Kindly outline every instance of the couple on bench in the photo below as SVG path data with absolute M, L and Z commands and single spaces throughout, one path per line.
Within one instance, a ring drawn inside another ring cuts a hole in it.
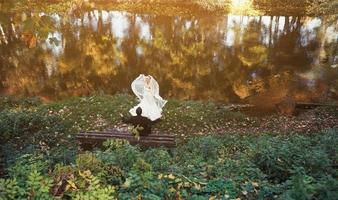
M 139 131 L 139 136 L 149 135 L 151 132 L 151 126 L 160 121 L 162 110 L 167 101 L 163 99 L 159 95 L 159 86 L 156 80 L 150 75 L 146 76 L 141 74 L 132 82 L 131 86 L 132 90 L 137 97 L 140 101 L 140 103 L 128 111 L 133 116 L 128 119 L 121 119 L 125 123 L 133 124 L 134 128 L 139 127 L 143 127 Z
M 136 110 L 136 116 L 133 116 L 128 119 L 124 118 L 122 120 L 123 122 L 128 124 L 132 124 L 134 128 L 138 127 L 142 127 L 142 129 L 140 130 L 138 130 L 140 136 L 145 136 L 151 134 L 151 126 L 155 124 L 161 120 L 159 119 L 155 119 L 157 120 L 151 121 L 151 120 L 147 118 L 142 116 L 142 108 L 140 107 L 139 106 Z

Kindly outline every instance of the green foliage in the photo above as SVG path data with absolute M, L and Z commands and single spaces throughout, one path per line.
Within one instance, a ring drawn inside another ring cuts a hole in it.
M 130 145 L 128 141 L 123 139 L 109 139 L 104 142 L 103 141 L 103 145 L 107 152 L 108 151 L 112 151 L 120 149 L 126 146 L 129 146 Z
M 139 148 L 131 145 L 125 140 L 115 139 L 111 139 L 113 140 L 108 140 L 105 144 L 106 151 L 98 151 L 97 150 L 96 155 L 99 159 L 108 164 L 112 164 L 125 169 L 130 169 L 140 156 L 141 156 Z
M 52 127 L 56 131 L 64 131 L 65 129 L 64 125 L 54 123 L 60 120 L 54 116 L 41 116 L 41 113 L 26 111 L 5 110 L 0 113 L 0 121 L 1 125 L 0 128 L 0 132 L 4 139 L 4 143 L 15 137 L 19 136 L 24 139 L 28 139 L 31 138 L 35 139 L 35 137 L 28 137 L 27 134 L 35 134 L 42 139 L 42 134 Z M 28 141 L 32 144 L 34 142 Z
M 34 171 L 41 173 L 45 173 L 47 172 L 49 167 L 49 163 L 47 159 L 41 154 L 26 154 L 17 158 L 17 159 L 14 164 L 11 165 L 8 169 L 9 175 L 16 178 L 20 183 L 25 182 L 23 181 L 27 179 L 27 175 Z
M 153 176 L 152 169 L 151 165 L 147 163 L 142 159 L 137 159 L 130 171 L 126 180 L 126 181 L 123 186 L 124 188 L 137 194 L 137 193 L 141 192 L 146 189 L 150 187 L 150 181 L 152 180 Z
M 29 175 L 27 179 L 26 186 L 27 190 L 26 191 L 29 198 L 30 199 L 38 199 L 36 200 L 43 199 L 49 199 L 51 198 L 49 192 L 49 190 L 52 185 L 52 180 L 46 177 L 43 177 L 40 172 L 36 171 L 32 171 Z
M 315 174 L 330 169 L 331 164 L 327 154 L 324 149 L 320 148 L 312 143 L 314 141 L 305 139 L 305 136 L 298 136 L 296 135 L 291 138 L 272 137 L 259 141 L 254 148 L 252 157 L 252 161 L 266 174 L 267 174 L 269 179 L 279 182 L 284 181 L 289 178 L 291 174 L 293 169 L 295 169 L 299 166 L 306 166 L 306 171 Z
M 172 158 L 168 151 L 166 149 L 162 148 L 157 148 L 159 149 L 147 149 L 149 150 L 145 151 L 144 156 L 145 161 L 151 164 L 154 170 L 159 171 L 164 171 L 170 169 Z
M 79 171 L 80 178 L 76 180 L 71 180 L 67 182 L 71 184 L 70 185 L 75 190 L 69 195 L 74 199 L 93 199 L 98 200 L 111 199 L 115 199 L 115 189 L 114 187 L 110 185 L 104 186 L 100 181 L 100 179 L 93 175 L 92 175 L 90 171 L 88 170 L 89 171 L 85 171 L 82 173 Z
M 231 198 L 236 198 L 237 194 L 237 191 L 233 182 L 234 181 L 221 179 L 216 179 L 214 180 L 210 180 L 206 186 L 207 187 L 203 188 L 203 192 L 209 193 L 214 195 L 218 195 L 223 194 L 227 195 Z
M 18 186 L 18 183 L 16 179 L 15 178 L 13 179 L 0 179 L 0 200 L 4 200 L 9 199 L 9 200 L 20 199 L 24 194 L 24 190 Z
M 191 152 L 192 154 L 201 156 L 201 159 L 206 160 L 210 159 L 214 160 L 217 158 L 218 154 L 218 149 L 221 145 L 221 141 L 216 138 L 212 136 L 206 136 L 204 137 L 196 137 L 188 141 L 187 145 L 185 147 L 187 148 L 183 150 L 187 153 L 185 154 L 187 154 Z
M 5 154 L 5 160 L 8 165 L 14 162 L 16 158 L 21 155 L 39 152 L 47 156 L 50 162 L 55 162 L 68 161 L 72 160 L 70 156 L 74 154 L 73 138 L 69 133 L 71 130 L 70 124 L 61 120 L 60 117 L 56 116 L 47 115 L 44 113 L 39 112 L 32 108 L 28 109 L 22 109 L 22 107 L 14 107 L 16 108 L 6 109 L 0 112 L 0 134 L 2 138 L 1 143 L 1 149 Z
M 73 197 L 74 200 L 81 200 L 85 199 L 96 200 L 117 199 L 115 197 L 115 191 L 114 187 L 110 186 L 102 187 L 98 184 L 94 185 L 90 185 L 92 186 L 85 192 L 80 192 L 76 193 Z
M 335 178 L 330 175 L 325 175 L 321 177 L 315 185 L 316 198 L 320 199 L 333 200 L 338 198 L 338 192 L 337 187 L 338 189 L 338 184 L 337 175 L 335 175 Z
M 20 99 L 10 96 L 6 96 L 4 97 L 0 97 L 0 111 L 4 110 L 5 109 L 15 108 L 18 109 L 28 109 L 33 108 L 42 104 L 42 103 L 41 99 L 37 97 L 23 98 L 18 98 Z
M 141 126 L 137 125 L 136 127 L 128 127 L 128 130 L 134 135 L 137 140 L 141 139 L 140 138 L 140 130 L 141 132 L 144 128 Z
M 103 163 L 98 159 L 96 157 L 93 153 L 87 153 L 83 154 L 79 154 L 76 159 L 76 165 L 78 169 L 83 171 L 85 170 L 89 170 L 93 172 L 98 172 L 102 170 L 103 168 Z
M 53 199 L 49 192 L 53 182 L 50 178 L 42 176 L 42 175 L 39 171 L 33 170 L 27 174 L 27 179 L 20 183 L 14 178 L 15 179 L 0 179 L 0 199 L 32 199 L 36 200 L 45 199 Z
M 182 141 L 176 149 L 156 148 L 142 150 L 138 147 L 130 145 L 126 140 L 115 139 L 104 142 L 103 150 L 76 153 L 73 140 L 67 136 L 79 128 L 90 127 L 90 121 L 98 117 L 91 114 L 96 109 L 101 118 L 114 123 L 119 120 L 117 116 L 125 114 L 130 106 L 126 101 L 127 95 L 116 95 L 118 96 L 89 97 L 69 99 L 61 103 L 42 104 L 34 100 L 21 101 L 7 100 L 2 104 L 6 107 L 0 111 L 0 133 L 3 137 L 1 147 L 6 157 L 6 179 L 0 179 L 0 199 L 50 199 L 55 198 L 72 199 L 176 199 L 207 199 L 211 198 L 220 199 L 307 199 L 311 198 L 322 199 L 337 199 L 337 173 L 334 167 L 337 163 L 338 147 L 337 128 L 310 135 L 291 134 L 287 135 L 244 135 L 196 136 Z M 161 129 L 170 126 L 180 126 L 180 131 L 197 130 L 211 123 L 227 121 L 226 108 L 218 108 L 213 103 L 187 102 L 172 101 L 168 102 L 168 110 L 164 117 L 172 122 L 155 127 Z M 245 119 L 239 114 L 235 121 Z M 180 113 L 187 119 L 180 119 Z
M 195 101 L 185 101 L 171 100 L 166 104 L 166 108 L 164 111 L 164 118 L 162 122 L 158 125 L 159 129 L 181 134 L 186 134 L 188 129 L 191 133 L 196 132 L 200 132 L 205 129 L 212 130 L 218 125 L 222 124 L 229 120 L 236 121 L 244 121 L 244 115 L 237 112 L 228 111 L 230 110 L 223 106 L 219 106 L 214 103 L 210 102 L 206 103 Z
M 320 134 L 304 136 L 297 135 L 281 136 L 266 135 L 253 137 L 232 135 L 200 137 L 192 138 L 185 143 L 170 151 L 164 148 L 150 149 L 143 151 L 123 140 L 110 140 L 105 143 L 105 150 L 78 154 L 74 164 L 68 165 L 58 164 L 53 167 L 44 162 L 45 156 L 38 155 L 27 155 L 19 158 L 16 164 L 11 168 L 8 179 L 1 179 L 0 184 L 0 192 L 1 198 L 46 198 L 50 198 L 54 195 L 64 198 L 83 199 L 117 199 L 173 199 L 177 198 L 188 199 L 207 199 L 211 198 L 222 199 L 279 199 L 336 199 L 338 194 L 337 187 L 337 172 L 331 165 L 337 161 L 337 130 L 334 129 Z

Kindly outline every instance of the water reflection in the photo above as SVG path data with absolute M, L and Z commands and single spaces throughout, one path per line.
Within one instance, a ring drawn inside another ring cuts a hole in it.
M 55 31 L 49 33 L 46 41 L 38 41 L 35 47 L 27 45 L 20 37 L 0 44 L 0 64 L 1 79 L 0 90 L 1 94 L 9 94 L 31 96 L 36 95 L 49 99 L 57 99 L 75 95 L 87 95 L 93 92 L 99 92 L 111 94 L 123 91 L 130 91 L 130 83 L 139 73 L 152 74 L 159 82 L 162 96 L 184 99 L 212 99 L 217 101 L 236 102 L 255 96 L 267 97 L 273 102 L 290 93 L 298 100 L 320 101 L 324 98 L 336 98 L 338 69 L 330 66 L 337 66 L 337 24 L 327 24 L 324 17 L 317 18 L 294 16 L 242 16 L 229 14 L 221 16 L 170 16 L 132 13 L 121 11 L 105 11 L 93 10 L 67 20 L 57 15 L 52 15 L 57 27 Z

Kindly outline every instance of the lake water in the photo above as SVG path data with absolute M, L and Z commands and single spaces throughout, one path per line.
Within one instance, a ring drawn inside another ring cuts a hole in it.
M 336 100 L 338 87 L 337 22 L 328 16 L 317 17 L 303 16 L 261 15 L 246 16 L 232 13 L 216 14 L 210 13 L 174 14 L 148 13 L 126 10 L 116 10 L 112 7 L 105 9 L 94 8 L 88 11 L 73 14 L 67 17 L 56 14 L 48 15 L 41 13 L 33 15 L 20 14 L 14 24 L 0 24 L 0 95 L 39 96 L 46 100 L 62 99 L 71 96 L 80 96 L 94 94 L 114 94 L 120 92 L 131 92 L 130 84 L 140 73 L 150 74 L 159 82 L 161 96 L 168 98 L 207 100 L 236 103 L 250 100 L 275 103 L 287 95 L 291 95 L 298 101 L 322 102 Z M 25 22 L 29 18 L 43 19 L 39 26 Z M 25 29 L 26 25 L 38 30 L 39 36 Z M 44 15 L 47 23 L 53 22 L 53 29 L 44 27 Z

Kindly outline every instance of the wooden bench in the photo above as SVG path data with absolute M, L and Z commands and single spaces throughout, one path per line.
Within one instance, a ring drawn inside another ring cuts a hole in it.
M 91 131 L 81 132 L 77 134 L 76 135 L 77 140 L 79 141 L 81 146 L 85 149 L 90 149 L 94 147 L 98 147 L 102 146 L 102 143 L 108 139 L 112 139 L 115 138 L 128 140 L 130 144 L 136 145 L 137 144 L 144 147 L 158 147 L 162 146 L 167 147 L 175 147 L 176 145 L 175 136 L 173 135 L 161 134 L 151 134 L 146 136 L 142 136 L 138 139 L 127 130 L 109 129 L 102 131 Z

